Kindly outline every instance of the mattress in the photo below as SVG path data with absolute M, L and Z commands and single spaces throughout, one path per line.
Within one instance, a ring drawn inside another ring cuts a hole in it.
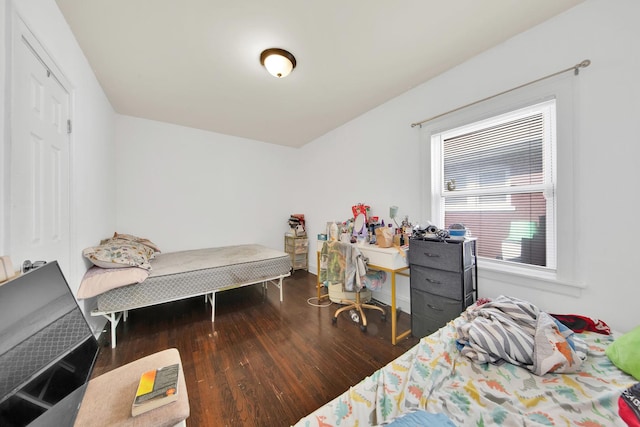
M 584 426 L 597 427 L 626 426 L 617 413 L 617 401 L 622 392 L 636 382 L 634 378 L 618 369 L 605 354 L 605 350 L 616 336 L 587 332 L 575 335 L 587 342 L 588 355 L 578 372 L 567 374 L 549 373 L 539 377 L 526 369 L 509 363 L 495 364 L 477 364 L 461 355 L 457 345 L 457 327 L 463 320 L 459 317 L 435 333 L 424 338 L 414 347 L 342 394 L 296 423 L 296 427 L 319 427 L 387 424 L 417 410 L 445 416 L 457 426 Z
M 260 282 L 289 274 L 291 267 L 290 257 L 287 253 L 260 245 L 250 244 L 192 250 L 158 254 L 151 261 L 152 269 L 148 278 L 141 283 L 115 288 L 97 296 L 97 310 L 106 313 L 123 311 L 176 300 Z

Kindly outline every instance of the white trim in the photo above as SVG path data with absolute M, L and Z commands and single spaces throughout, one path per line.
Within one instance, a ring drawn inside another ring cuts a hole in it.
M 555 98 L 557 119 L 556 134 L 556 156 L 553 160 L 557 163 L 556 187 L 556 221 L 548 221 L 547 231 L 556 233 L 556 271 L 550 275 L 542 273 L 533 266 L 522 266 L 516 271 L 508 267 L 497 268 L 491 263 L 479 261 L 479 275 L 496 281 L 542 289 L 554 292 L 572 295 L 585 286 L 576 283 L 579 258 L 576 252 L 577 232 L 574 219 L 575 205 L 574 187 L 575 165 L 575 142 L 573 138 L 574 124 L 576 119 L 574 94 L 575 78 L 571 75 L 565 75 L 535 84 L 439 118 L 424 125 L 421 129 L 420 153 L 425 165 L 433 165 L 432 159 L 439 158 L 438 153 L 434 152 L 431 136 L 449 129 L 459 127 Z M 432 171 L 436 177 L 438 171 L 424 168 L 421 176 L 425 197 L 422 205 L 423 217 L 428 218 L 438 226 L 443 226 L 444 216 L 436 202 L 441 195 L 437 183 L 433 182 Z
M 585 284 L 572 281 L 560 280 L 554 272 L 532 266 L 524 266 L 518 263 L 498 262 L 491 260 L 478 258 L 478 271 L 479 279 L 487 279 L 515 286 L 546 291 L 576 297 L 580 296 L 582 290 L 588 288 Z

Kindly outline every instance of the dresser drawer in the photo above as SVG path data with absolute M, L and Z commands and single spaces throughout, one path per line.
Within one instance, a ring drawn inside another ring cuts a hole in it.
M 463 310 L 463 302 L 434 295 L 426 292 L 411 290 L 411 301 L 412 331 L 415 337 L 421 337 L 433 332 L 446 324 L 446 323 L 460 315 Z
M 461 272 L 463 269 L 463 256 L 464 252 L 472 252 L 465 247 L 465 242 L 453 242 L 449 243 L 434 241 L 410 240 L 409 259 L 409 263 L 437 269 L 455 272 Z M 471 256 L 464 257 L 465 263 L 464 267 L 470 266 L 473 261 Z
M 445 322 L 458 316 L 463 310 L 463 302 L 433 294 L 428 292 L 411 289 L 411 313 L 426 316 L 435 319 L 443 319 Z
M 473 291 L 473 272 L 471 268 L 467 269 L 462 273 L 457 273 L 423 267 L 416 265 L 411 265 L 410 285 L 411 289 L 414 289 L 453 299 L 460 301 L 463 299 L 463 295 L 467 295 Z
M 446 323 L 452 319 L 446 319 L 443 317 L 437 317 L 435 318 L 424 314 L 412 313 L 411 316 L 411 334 L 417 338 L 421 338 L 429 335 L 435 332 L 446 324 Z

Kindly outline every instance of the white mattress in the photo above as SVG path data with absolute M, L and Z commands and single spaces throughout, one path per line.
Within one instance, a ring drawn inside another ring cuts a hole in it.
M 260 245 L 250 244 L 158 254 L 151 262 L 152 269 L 148 278 L 144 282 L 110 290 L 97 296 L 98 310 L 105 313 L 123 311 L 176 300 L 268 280 L 289 274 L 291 267 L 290 257 L 287 253 Z

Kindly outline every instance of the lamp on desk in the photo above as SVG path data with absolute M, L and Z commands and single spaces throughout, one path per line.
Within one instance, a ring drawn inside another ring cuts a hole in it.
M 397 225 L 396 217 L 398 213 L 398 206 L 393 205 L 395 206 L 390 206 L 389 213 L 390 216 L 396 225 L 396 227 L 399 227 L 398 223 Z

